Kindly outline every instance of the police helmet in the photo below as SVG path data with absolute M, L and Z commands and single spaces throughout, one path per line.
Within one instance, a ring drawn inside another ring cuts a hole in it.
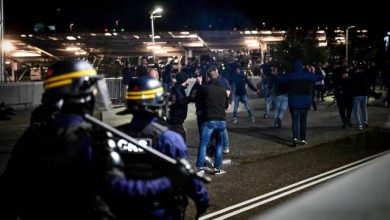
M 140 77 L 134 78 L 130 81 L 128 85 L 126 97 L 127 103 L 127 112 L 130 113 L 146 113 L 146 112 L 154 114 L 160 114 L 162 109 L 167 103 L 167 95 L 164 91 L 161 83 L 157 80 L 148 76 L 142 76 Z
M 90 63 L 84 60 L 69 60 L 71 59 L 58 62 L 49 67 L 44 82 L 44 92 L 42 100 L 43 103 L 48 102 L 61 102 L 59 108 L 64 105 L 81 104 L 94 102 L 94 97 L 93 93 L 97 80 L 103 78 L 98 75 L 96 71 Z

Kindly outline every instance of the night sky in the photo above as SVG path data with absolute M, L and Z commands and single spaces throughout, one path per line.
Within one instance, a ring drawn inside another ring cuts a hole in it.
M 87 1 L 77 0 L 57 1 L 37 0 L 24 2 L 13 0 L 4 0 L 4 16 L 6 28 L 6 32 L 32 32 L 34 24 L 41 23 L 48 25 L 56 25 L 57 31 L 62 31 L 73 22 L 76 30 L 102 31 L 106 28 L 113 28 L 119 19 L 119 26 L 125 28 L 126 31 L 150 31 L 149 13 L 158 5 L 164 9 L 163 17 L 156 20 L 156 30 L 221 30 L 262 28 L 265 21 L 265 28 L 285 28 L 289 26 L 301 26 L 313 28 L 319 27 L 330 27 L 355 25 L 362 28 L 373 27 L 390 27 L 389 9 L 382 4 L 370 0 L 371 4 L 349 3 L 349 5 L 340 5 L 340 1 L 316 1 L 311 4 L 303 3 L 303 1 L 288 1 L 284 2 L 276 0 L 263 1 L 255 0 L 162 0 L 158 1 L 138 0 L 113 0 Z

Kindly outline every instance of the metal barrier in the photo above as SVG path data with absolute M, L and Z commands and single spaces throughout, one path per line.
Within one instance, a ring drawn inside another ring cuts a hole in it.
M 30 81 L 28 82 L 0 82 L 0 102 L 3 102 L 7 105 L 11 106 L 24 105 L 26 109 L 35 107 L 41 103 L 41 97 L 43 93 L 43 81 Z M 122 84 L 122 77 L 117 78 L 105 78 L 107 84 L 109 96 L 112 102 L 119 103 L 123 102 L 124 98 L 124 90 L 126 88 Z M 248 78 L 256 85 L 260 81 L 260 77 L 254 76 Z M 186 89 L 187 95 L 195 82 L 195 78 L 191 78 L 189 81 L 190 86 Z M 253 97 L 257 95 L 252 91 L 248 89 L 248 95 Z
M 121 102 L 125 99 L 123 97 L 124 93 L 124 89 L 125 89 L 124 85 L 122 85 L 122 77 L 118 78 L 105 78 L 107 84 L 109 96 L 112 102 L 120 103 Z
M 24 105 L 26 109 L 33 108 L 41 103 L 41 98 L 44 91 L 43 86 L 43 81 L 30 81 L 26 82 L 0 82 L 0 102 L 4 102 L 8 106 L 15 106 Z M 106 78 L 107 85 L 110 99 L 114 102 L 121 102 L 123 99 L 123 93 L 124 87 L 122 84 L 122 78 Z
M 11 106 L 24 105 L 26 109 L 31 108 L 35 105 L 40 103 L 42 93 L 43 93 L 43 81 L 31 81 L 27 82 L 0 82 L 0 102 L 4 102 L 6 105 Z

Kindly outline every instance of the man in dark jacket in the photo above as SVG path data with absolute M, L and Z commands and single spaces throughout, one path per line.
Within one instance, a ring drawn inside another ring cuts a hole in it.
M 165 69 L 162 75 L 162 82 L 164 90 L 164 91 L 169 92 L 170 92 L 171 82 L 172 84 L 172 78 L 171 73 L 172 75 L 173 68 L 172 64 L 168 64 L 165 68 Z
M 349 75 L 349 70 L 350 69 L 345 66 L 338 65 L 335 69 L 334 77 L 333 82 L 334 80 L 333 86 L 334 84 L 334 93 L 337 104 L 342 122 L 342 128 L 346 128 L 347 126 L 352 127 L 351 120 L 352 106 L 353 102 L 352 87 L 352 83 L 351 79 Z
M 278 77 L 277 80 L 287 85 L 288 97 L 288 102 L 292 120 L 293 146 L 296 146 L 296 144 L 307 144 L 306 133 L 307 117 L 307 113 L 312 103 L 313 93 L 313 88 L 314 82 L 321 80 L 323 78 L 322 75 L 313 74 L 308 72 L 303 71 L 303 65 L 301 61 L 297 60 L 295 64 L 295 72 L 289 73 L 283 76 Z
M 147 76 L 149 71 L 148 70 L 148 63 L 145 57 L 142 57 L 140 63 L 141 61 L 140 65 L 138 65 L 135 72 L 137 77 L 143 76 Z
M 169 116 L 167 121 L 171 130 L 175 131 L 181 135 L 186 142 L 186 132 L 183 124 L 187 116 L 188 106 L 191 100 L 191 97 L 187 96 L 185 89 L 189 86 L 188 80 L 189 76 L 185 73 L 182 72 L 177 74 L 176 79 L 176 84 L 172 87 L 171 92 L 171 104 L 169 107 Z
M 225 87 L 218 82 L 218 74 L 215 69 L 208 70 L 207 77 L 208 81 L 206 85 L 201 89 L 200 97 L 202 97 L 201 106 L 202 111 L 203 109 L 203 118 L 204 122 L 202 123 L 200 140 L 196 165 L 199 171 L 203 173 L 207 147 L 209 143 L 211 134 L 215 131 L 217 134 L 216 146 L 215 159 L 214 170 L 214 174 L 222 174 L 226 171 L 221 170 L 222 158 L 222 153 L 223 133 L 226 127 L 226 114 L 225 110 L 228 106 L 228 99 Z
M 361 130 L 364 128 L 368 128 L 368 113 L 367 109 L 368 97 L 370 92 L 369 79 L 363 63 L 359 62 L 356 67 L 351 73 L 351 77 L 353 88 L 352 86 L 353 104 L 353 111 L 355 119 L 356 129 Z
M 237 112 L 239 104 L 241 101 L 243 103 L 248 112 L 249 118 L 251 122 L 255 122 L 255 119 L 253 115 L 252 109 L 248 102 L 248 98 L 246 89 L 246 85 L 248 85 L 253 91 L 258 92 L 256 88 L 244 73 L 241 68 L 238 65 L 236 68 L 236 73 L 233 77 L 233 87 L 235 87 L 236 88 L 232 90 L 235 92 L 234 97 L 233 121 L 233 123 L 237 123 Z

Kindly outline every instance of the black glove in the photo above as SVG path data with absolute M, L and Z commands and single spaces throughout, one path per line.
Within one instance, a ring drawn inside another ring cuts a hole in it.
M 199 219 L 200 216 L 204 214 L 207 210 L 209 206 L 209 203 L 207 202 L 200 202 L 196 203 L 196 219 Z

